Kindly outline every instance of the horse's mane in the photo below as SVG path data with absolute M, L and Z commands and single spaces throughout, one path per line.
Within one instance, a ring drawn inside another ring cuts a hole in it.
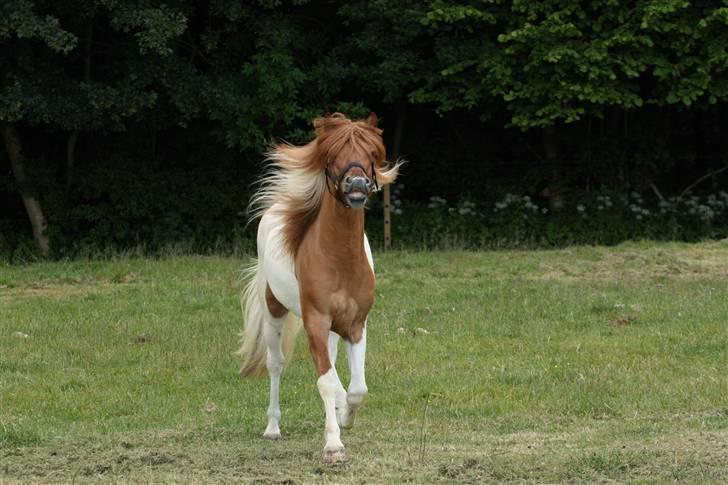
M 328 162 L 334 159 L 341 151 L 358 149 L 374 155 L 376 176 L 380 185 L 393 182 L 398 174 L 399 162 L 387 170 L 386 153 L 381 136 L 382 130 L 376 127 L 376 118 L 373 114 L 366 121 L 353 121 L 338 113 L 314 120 L 316 138 L 307 144 L 300 146 L 283 143 L 273 147 L 266 155 L 270 168 L 259 180 L 257 189 L 250 200 L 249 212 L 252 220 L 260 217 L 275 205 L 284 218 L 283 236 L 286 249 L 294 258 L 307 231 L 317 217 L 327 189 L 325 170 Z

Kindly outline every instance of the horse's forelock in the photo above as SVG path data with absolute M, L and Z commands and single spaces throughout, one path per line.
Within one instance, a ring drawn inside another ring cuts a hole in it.
M 383 166 L 387 154 L 381 136 L 383 130 L 364 121 L 352 121 L 342 115 L 336 114 L 331 116 L 317 119 L 315 123 L 317 134 L 316 142 L 319 148 L 319 156 L 323 163 L 327 163 L 337 157 L 342 151 L 358 149 L 374 156 L 375 162 L 378 166 Z

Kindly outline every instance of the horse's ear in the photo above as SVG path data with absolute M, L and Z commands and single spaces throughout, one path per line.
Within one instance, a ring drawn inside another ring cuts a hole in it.
M 323 135 L 325 131 L 323 120 L 323 118 L 316 118 L 313 123 L 315 131 L 316 136 L 319 137 Z
M 339 119 L 338 113 L 331 114 L 327 112 L 323 117 L 316 118 L 313 123 L 314 125 L 316 136 L 319 137 L 325 134 L 332 126 L 336 125 Z
M 370 112 L 370 113 L 366 119 L 366 123 L 375 128 L 377 127 L 379 121 L 377 116 L 374 112 Z
M 324 117 L 321 117 L 314 119 L 313 123 L 315 131 L 316 136 L 319 137 L 323 135 L 326 131 L 326 121 L 329 116 L 328 112 Z

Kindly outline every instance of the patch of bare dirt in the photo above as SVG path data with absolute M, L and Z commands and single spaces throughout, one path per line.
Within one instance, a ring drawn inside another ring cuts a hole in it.
M 712 277 L 718 278 L 728 276 L 728 252 L 724 249 L 708 249 L 700 247 L 693 249 L 677 249 L 671 250 L 659 249 L 651 250 L 617 251 L 604 250 L 599 260 L 582 260 L 575 258 L 567 261 L 543 262 L 540 265 L 541 272 L 532 277 L 538 279 L 572 281 L 583 279 L 612 280 L 616 278 L 625 279 L 645 279 L 664 278 L 697 279 Z
M 26 287 L 19 287 L 7 289 L 0 294 L 0 301 L 8 302 L 22 300 L 37 298 L 52 299 L 65 299 L 63 298 L 86 296 L 96 294 L 107 294 L 115 290 L 120 285 L 108 282 L 95 282 L 92 284 L 65 284 L 57 285 L 42 283 L 35 283 Z

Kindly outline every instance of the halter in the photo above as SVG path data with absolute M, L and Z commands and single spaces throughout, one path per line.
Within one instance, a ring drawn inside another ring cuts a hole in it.
M 339 181 L 346 176 L 346 174 L 354 168 L 360 168 L 364 173 L 368 175 L 365 167 L 359 161 L 350 161 L 342 172 L 337 176 L 333 175 L 329 169 L 331 162 L 326 165 L 325 172 L 327 179 L 327 183 L 326 183 L 328 191 L 340 202 L 346 207 L 350 207 L 350 205 L 342 193 L 339 186 Z M 371 179 L 374 186 L 373 191 L 379 191 L 379 186 L 376 177 L 376 171 L 372 163 L 371 170 Z M 329 180 L 334 183 L 335 191 L 333 193 L 328 182 Z

